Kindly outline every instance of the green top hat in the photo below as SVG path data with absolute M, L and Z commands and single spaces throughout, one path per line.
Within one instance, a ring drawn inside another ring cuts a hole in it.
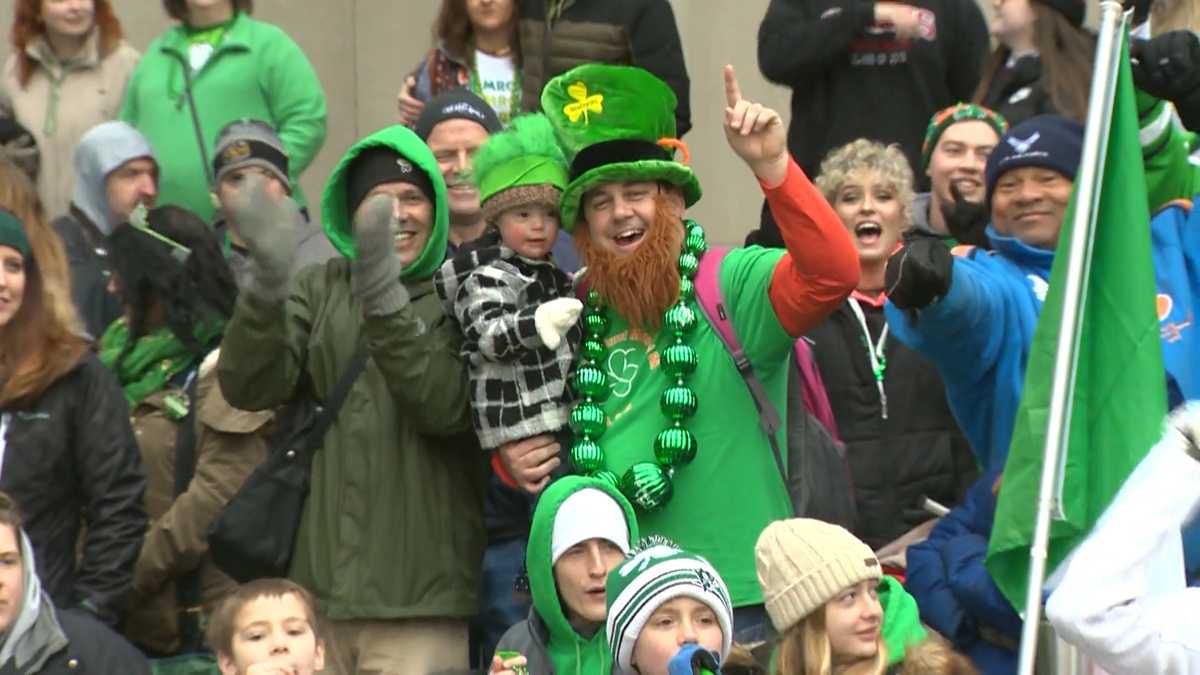
M 500 193 L 512 188 L 536 185 L 549 185 L 562 191 L 567 182 L 567 163 L 552 126 L 545 116 L 540 114 L 527 114 L 513 119 L 509 128 L 490 137 L 480 149 L 473 160 L 473 176 L 479 187 L 481 205 Z
M 560 222 L 567 231 L 574 230 L 582 196 L 598 184 L 617 181 L 662 180 L 682 187 L 686 205 L 690 206 L 700 199 L 701 189 L 697 178 L 691 168 L 673 159 L 673 152 L 659 143 L 663 139 L 675 140 L 675 95 L 667 85 L 649 72 L 636 67 L 587 64 L 575 68 L 551 80 L 542 91 L 542 110 L 550 120 L 572 160 L 568 184 L 562 196 Z

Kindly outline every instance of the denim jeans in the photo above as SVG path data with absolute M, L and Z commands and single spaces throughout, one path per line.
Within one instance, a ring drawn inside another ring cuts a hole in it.
M 472 621 L 472 654 L 478 657 L 472 665 L 486 669 L 490 663 L 500 637 L 512 626 L 527 618 L 530 607 L 528 600 L 515 598 L 514 583 L 521 570 L 527 545 L 526 537 L 517 537 L 490 543 L 485 551 L 481 575 L 480 614 Z

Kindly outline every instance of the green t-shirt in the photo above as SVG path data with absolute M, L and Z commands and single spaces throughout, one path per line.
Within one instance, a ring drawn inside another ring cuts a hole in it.
M 790 517 L 790 502 L 750 395 L 720 337 L 706 320 L 701 320 L 688 340 L 697 351 L 699 367 L 687 381 L 698 396 L 698 412 L 687 425 L 698 441 L 695 461 L 675 471 L 673 497 L 664 508 L 652 514 L 638 513 L 642 534 L 663 534 L 686 550 L 705 556 L 722 575 L 737 606 L 763 602 L 754 566 L 754 545 L 769 521 Z M 653 439 L 668 424 L 659 407 L 659 396 L 670 380 L 659 367 L 660 351 L 672 342 L 664 330 L 652 340 L 643 330 L 631 331 L 625 321 L 611 312 L 607 364 L 610 394 L 604 405 L 611 424 L 600 442 L 605 451 L 609 469 L 620 476 L 635 462 L 653 460 Z M 780 324 L 768 296 L 768 287 L 783 250 L 752 247 L 729 251 L 720 268 L 721 295 L 747 355 L 780 413 L 786 415 L 787 365 L 794 342 Z M 786 447 L 786 432 L 779 432 L 780 448 Z M 692 309 L 704 317 L 695 300 Z

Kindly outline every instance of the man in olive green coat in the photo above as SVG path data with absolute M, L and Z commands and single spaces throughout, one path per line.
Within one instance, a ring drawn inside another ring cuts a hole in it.
M 225 336 L 218 369 L 221 386 L 233 406 L 249 410 L 273 408 L 310 386 L 317 399 L 324 401 L 361 346 L 370 356 L 314 461 L 312 487 L 301 522 L 289 577 L 314 591 L 333 624 L 324 673 L 429 672 L 467 668 L 467 620 L 476 612 L 479 571 L 485 542 L 481 503 L 487 464 L 471 435 L 467 382 L 459 355 L 459 336 L 441 308 L 430 278 L 445 257 L 448 223 L 446 189 L 434 156 L 412 132 L 397 125 L 377 132 L 355 144 L 336 167 L 323 194 L 323 220 L 328 238 L 343 256 L 289 275 L 296 242 L 294 202 L 269 193 L 253 179 L 236 198 L 235 216 L 249 252 L 248 278 Z

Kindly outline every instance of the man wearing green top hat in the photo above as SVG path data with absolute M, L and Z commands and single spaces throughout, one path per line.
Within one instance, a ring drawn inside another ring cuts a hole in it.
M 325 234 L 342 256 L 291 275 L 299 234 L 296 202 L 266 190 L 256 175 L 243 182 L 233 200 L 233 217 L 248 251 L 247 276 L 225 336 L 217 373 L 228 402 L 247 411 L 273 408 L 302 395 L 328 402 L 335 385 L 363 349 L 368 357 L 313 460 L 311 486 L 298 530 L 288 576 L 313 592 L 331 621 L 325 674 L 342 675 L 367 672 L 435 672 L 468 667 L 468 620 L 477 612 L 479 575 L 485 539 L 481 512 L 486 463 L 470 432 L 467 379 L 459 353 L 460 337 L 439 303 L 431 278 L 445 257 L 448 226 L 446 187 L 433 154 L 412 131 L 395 125 L 372 134 L 352 146 L 331 174 L 322 200 Z
M 575 469 L 616 483 L 640 512 L 639 522 L 647 533 L 662 534 L 711 561 L 727 581 L 736 606 L 748 607 L 763 602 L 754 571 L 753 547 L 758 533 L 771 521 L 791 516 L 790 502 L 751 397 L 730 355 L 696 303 L 694 277 L 707 249 L 703 228 L 683 215 L 702 195 L 698 179 L 686 163 L 687 149 L 675 138 L 674 95 L 663 82 L 639 68 L 588 64 L 553 79 L 544 90 L 541 104 L 572 159 L 559 215 L 563 229 L 573 233 L 587 269 L 583 284 L 588 290 L 582 321 L 584 334 L 573 382 L 581 401 L 571 414 L 577 435 L 570 452 Z M 833 311 L 855 287 L 859 272 L 855 248 L 836 214 L 787 153 L 785 130 L 777 112 L 743 99 L 731 66 L 725 69 L 724 129 L 729 145 L 757 177 L 783 233 L 787 250 L 752 247 L 731 250 L 720 261 L 717 281 L 723 305 L 758 376 L 778 410 L 785 410 L 788 361 L 795 339 Z M 530 461 L 552 453 L 555 444 L 545 437 L 501 447 L 501 462 L 520 486 L 534 483 L 547 465 Z M 683 162 L 674 159 L 675 148 L 683 150 Z

